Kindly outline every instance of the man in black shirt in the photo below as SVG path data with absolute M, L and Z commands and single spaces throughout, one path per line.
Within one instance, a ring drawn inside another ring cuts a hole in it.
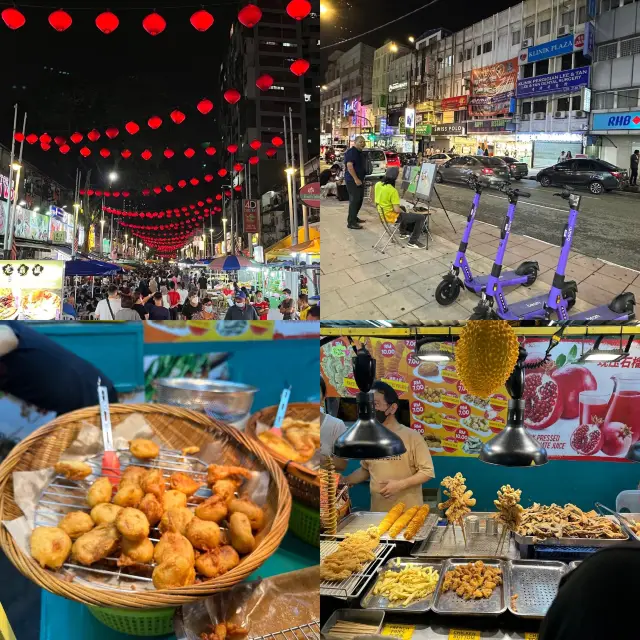
M 149 313 L 149 320 L 170 320 L 170 314 L 169 309 L 163 306 L 163 298 L 162 293 L 158 291 L 152 297 L 153 302 L 151 306 L 147 305 L 147 309 Z
M 205 297 L 207 292 L 208 282 L 207 277 L 206 277 L 203 272 L 202 274 L 198 280 L 198 283 L 200 291 L 200 297 L 203 298 Z
M 101 379 L 103 385 L 107 387 L 110 403 L 118 403 L 118 396 L 112 382 L 94 366 L 21 321 L 9 321 L 0 323 L 0 390 L 43 410 L 55 412 L 60 415 L 78 409 L 98 404 L 97 389 L 97 379 Z
M 345 182 L 349 195 L 349 210 L 347 223 L 348 229 L 363 229 L 360 223 L 364 221 L 358 218 L 358 214 L 362 206 L 364 198 L 364 182 L 366 174 L 366 167 L 364 155 L 362 151 L 366 145 L 365 137 L 359 136 L 355 140 L 354 145 L 346 153 L 344 159 L 346 167 L 345 178 Z

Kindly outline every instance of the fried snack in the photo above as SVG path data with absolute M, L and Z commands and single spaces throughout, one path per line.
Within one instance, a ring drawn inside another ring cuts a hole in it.
M 97 505 L 91 510 L 90 515 L 96 525 L 115 523 L 117 516 L 124 507 L 109 503 L 102 503 Z
M 385 534 L 402 514 L 406 505 L 402 502 L 398 502 L 392 507 L 384 518 L 378 526 L 378 531 L 381 536 Z
M 235 498 L 230 500 L 228 505 L 229 513 L 241 512 L 248 516 L 253 531 L 259 531 L 264 525 L 264 510 L 247 498 Z
M 194 518 L 194 513 L 186 507 L 177 507 L 165 511 L 160 522 L 159 529 L 161 533 L 170 532 L 181 533 L 179 534 L 185 535 L 188 523 Z
M 214 578 L 223 575 L 235 567 L 240 563 L 240 558 L 236 550 L 232 546 L 226 545 L 199 555 L 195 562 L 195 566 L 198 572 L 208 578 Z
M 161 502 L 165 491 L 165 480 L 161 469 L 151 469 L 142 477 L 140 485 L 144 492 L 145 493 L 150 493 L 156 496 Z
M 470 508 L 476 504 L 476 499 L 472 498 L 473 492 L 468 490 L 465 484 L 465 479 L 459 471 L 454 477 L 447 476 L 442 480 L 441 484 L 444 488 L 443 493 L 449 498 L 444 502 L 438 504 L 438 508 L 444 511 L 449 524 L 462 524 L 463 517 L 470 512 Z
M 438 365 L 432 362 L 422 362 L 418 368 L 418 375 L 424 377 L 434 377 L 438 375 L 439 371 Z
M 70 480 L 81 480 L 89 476 L 92 472 L 91 466 L 84 462 L 78 461 L 61 461 L 55 464 L 54 469 L 56 473 L 61 475 Z
M 221 542 L 221 530 L 217 523 L 210 521 L 203 520 L 194 516 L 186 526 L 186 531 L 184 534 L 195 548 L 206 551 L 217 548 Z
M 429 513 L 429 505 L 423 505 L 418 511 L 408 524 L 406 529 L 404 535 L 405 540 L 412 540 L 423 525 Z
M 153 560 L 159 564 L 173 556 L 183 556 L 190 560 L 192 566 L 195 558 L 193 547 L 187 538 L 180 534 L 172 532 L 167 532 L 162 535 L 159 541 L 155 546 Z
M 126 484 L 125 486 L 120 486 L 117 492 L 113 498 L 113 503 L 122 507 L 126 507 L 137 508 L 144 495 L 143 490 L 138 486 L 134 484 Z
M 31 534 L 30 541 L 30 548 L 32 557 L 44 568 L 46 567 L 55 570 L 59 569 L 67 559 L 72 547 L 72 541 L 68 534 L 62 529 L 58 527 L 36 527 Z
M 58 524 L 58 527 L 67 533 L 70 538 L 75 539 L 91 530 L 95 525 L 95 524 L 90 515 L 85 512 L 79 511 L 71 511 L 73 512 L 68 512 Z
M 148 538 L 144 538 L 140 540 L 131 540 L 123 537 L 121 548 L 121 554 L 117 562 L 118 566 L 127 566 L 138 563 L 145 564 L 152 562 L 154 551 L 154 547 L 152 541 Z
M 241 554 L 245 555 L 251 553 L 255 548 L 255 539 L 252 533 L 252 529 L 249 517 L 244 513 L 236 512 L 231 514 L 229 521 L 229 532 L 231 540 L 231 545 Z
M 201 633 L 200 640 L 243 640 L 248 636 L 248 631 L 232 623 L 226 622 L 222 622 L 214 626 L 212 633 Z
M 307 421 L 297 420 L 290 417 L 286 417 L 283 421 L 281 429 L 284 439 L 289 442 L 298 453 L 304 462 L 310 460 L 320 446 L 320 425 L 319 421 L 315 421 L 311 422 Z
M 411 507 L 398 518 L 389 530 L 389 536 L 394 539 L 409 523 L 418 511 L 418 507 Z
M 517 612 L 517 600 L 519 597 L 519 593 L 518 595 L 517 593 L 512 595 L 510 600 L 510 604 L 512 611 Z
M 234 499 L 237 491 L 240 487 L 242 483 L 241 481 L 230 479 L 222 479 L 215 482 L 211 487 L 214 494 L 222 498 L 227 503 Z
M 110 503 L 113 493 L 113 486 L 108 477 L 101 477 L 92 484 L 88 491 L 87 498 L 87 502 L 92 508 L 98 504 L 103 503 Z
M 186 446 L 188 447 L 184 447 L 181 451 L 184 456 L 191 455 L 199 452 L 200 451 L 200 447 L 196 446 Z
M 103 559 L 113 553 L 118 546 L 120 538 L 115 524 L 101 524 L 79 538 L 73 543 L 72 552 L 72 557 L 81 564 L 88 566 Z
M 335 581 L 340 581 L 350 577 L 353 573 L 362 569 L 365 564 L 375 558 L 374 550 L 378 547 L 380 539 L 377 527 L 371 527 L 365 531 L 359 531 L 346 537 L 338 546 L 337 550 L 322 559 L 320 566 L 320 575 L 322 580 Z
M 218 523 L 222 521 L 228 514 L 228 509 L 226 501 L 223 497 L 217 495 L 213 495 L 197 506 L 195 510 L 195 515 L 202 520 L 212 521 Z
M 231 479 L 229 478 L 238 479 L 242 478 L 249 479 L 252 477 L 252 472 L 242 467 L 210 464 L 208 467 L 208 476 L 207 483 L 211 485 L 220 480 Z
M 187 497 L 185 494 L 175 490 L 167 490 L 162 497 L 162 501 L 164 512 L 175 508 L 182 507 L 186 507 L 187 503 Z
M 170 476 L 169 480 L 171 488 L 181 492 L 188 496 L 194 495 L 203 484 L 195 480 L 185 473 L 181 472 L 175 472 Z
M 128 466 L 124 471 L 121 476 L 119 485 L 121 487 L 127 484 L 134 484 L 140 486 L 143 478 L 144 478 L 148 471 L 148 470 L 142 467 L 138 466 Z
M 168 557 L 165 561 L 155 567 L 152 574 L 153 583 L 156 589 L 169 589 L 186 586 L 194 584 L 196 576 L 193 564 L 189 562 L 189 559 L 183 556 Z
M 408 565 L 399 571 L 387 570 L 379 578 L 372 594 L 386 597 L 392 604 L 401 601 L 401 606 L 406 607 L 414 601 L 422 600 L 435 591 L 439 578 L 439 572 L 431 567 L 423 567 L 415 565 Z
M 151 526 L 156 525 L 160 520 L 163 514 L 164 508 L 162 504 L 155 495 L 148 493 L 143 498 L 138 506 L 139 510 L 144 513 Z
M 148 537 L 150 528 L 149 523 L 144 513 L 137 509 L 133 508 L 123 508 L 116 518 L 115 524 L 118 531 L 123 537 L 132 540 L 140 540 Z
M 287 460 L 295 462 L 302 462 L 303 458 L 294 447 L 281 437 L 269 431 L 261 433 L 257 436 L 265 446 L 273 452 L 282 456 Z
M 515 490 L 509 485 L 504 485 L 497 491 L 498 499 L 494 501 L 494 505 L 498 508 L 498 513 L 494 516 L 497 521 L 502 523 L 505 528 L 510 531 L 516 531 L 520 524 L 524 508 L 520 504 L 521 494 L 521 490 Z
M 452 570 L 447 572 L 442 583 L 442 592 L 445 593 L 451 590 L 466 600 L 475 599 L 490 598 L 494 590 L 497 586 L 502 584 L 502 569 L 485 565 L 481 560 L 476 562 L 457 566 Z
M 132 455 L 140 459 L 154 459 L 160 454 L 160 447 L 155 443 L 147 439 L 135 439 L 129 442 L 129 449 Z

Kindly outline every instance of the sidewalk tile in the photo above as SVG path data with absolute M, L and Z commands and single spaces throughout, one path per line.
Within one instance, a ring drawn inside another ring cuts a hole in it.
M 340 313 L 349 307 L 339 295 L 337 291 L 332 291 L 326 292 L 322 291 L 321 318 L 323 319 L 329 316 Z
M 420 322 L 429 323 L 436 321 L 442 321 L 463 320 L 468 318 L 470 314 L 467 310 L 458 303 L 445 307 L 441 306 L 435 301 L 413 310 L 413 314 Z
M 373 302 L 380 310 L 383 319 L 394 319 L 406 314 L 425 304 L 425 299 L 419 295 L 410 287 L 395 291 L 374 299 Z
M 370 279 L 356 284 L 344 287 L 338 290 L 339 295 L 347 307 L 355 306 L 379 297 L 389 292 L 384 285 L 374 279 Z
M 534 251 L 538 251 L 542 252 L 551 247 L 548 243 L 532 238 L 527 237 L 522 245 L 526 246 L 534 250 Z
M 329 260 L 321 258 L 321 269 L 324 274 L 332 273 L 345 270 L 347 268 L 352 267 L 354 263 L 352 258 L 349 255 L 333 256 Z
M 601 260 L 583 255 L 572 253 L 569 258 L 568 263 L 573 263 L 579 266 L 585 267 L 590 271 L 595 271 L 604 265 Z
M 605 264 L 597 273 L 621 280 L 629 285 L 635 282 L 640 275 L 638 272 L 621 267 Z
M 380 282 L 390 291 L 404 288 L 413 284 L 421 280 L 422 276 L 415 272 L 414 268 L 409 267 L 396 271 L 394 271 L 378 277 L 377 280 Z
M 589 304 L 591 307 L 609 303 L 612 299 L 619 291 L 615 293 L 601 289 L 586 282 L 584 282 L 579 285 L 578 294 L 578 299 Z
M 607 292 L 612 296 L 617 294 L 624 289 L 627 284 L 618 279 L 603 274 L 601 269 L 584 280 L 584 284 L 600 288 Z
M 537 250 L 532 248 L 525 243 L 515 246 L 509 245 L 509 251 L 513 254 L 517 255 L 524 259 L 530 259 L 535 256 L 540 252 Z
M 470 245 L 476 244 L 480 245 L 485 244 L 491 244 L 497 247 L 497 238 L 487 233 L 482 232 L 476 233 L 474 228 L 471 234 Z
M 421 278 L 426 279 L 436 276 L 441 277 L 448 272 L 448 265 L 445 264 L 438 259 L 424 262 L 420 264 L 411 266 L 411 270 Z
M 488 257 L 494 257 L 497 251 L 497 246 L 499 245 L 492 243 L 487 244 L 479 245 L 473 245 L 473 250 L 477 253 L 483 256 Z
M 368 249 L 370 250 L 356 252 L 351 254 L 351 256 L 353 259 L 354 265 L 363 265 L 378 262 L 383 259 L 387 257 L 392 257 L 372 249 Z
M 412 253 L 408 252 L 397 256 L 386 258 L 380 261 L 389 271 L 394 271 L 403 269 L 421 262 L 415 254 L 424 253 L 424 250 L 414 250 Z
M 358 283 L 388 273 L 389 270 L 379 262 L 374 262 L 363 266 L 358 266 L 345 270 L 345 274 L 355 283 Z M 350 283 L 345 282 L 345 286 Z
M 415 326 L 420 324 L 420 322 L 416 316 L 412 313 L 408 313 L 395 319 L 398 322 L 403 322 L 411 326 Z
M 557 259 L 560 255 L 561 251 L 561 247 L 557 246 L 553 246 L 548 248 L 542 253 L 549 255 Z
M 333 273 L 321 275 L 321 282 L 323 301 L 324 303 L 324 295 L 329 292 L 354 283 L 352 279 L 342 271 Z
M 426 303 L 428 303 L 435 300 L 435 292 L 441 281 L 444 274 L 444 272 L 440 272 L 440 273 L 427 278 L 411 285 L 411 287 L 415 293 L 425 299 Z
M 330 316 L 323 316 L 323 319 L 342 320 L 377 320 L 381 319 L 381 313 L 377 306 L 370 301 L 343 310 Z

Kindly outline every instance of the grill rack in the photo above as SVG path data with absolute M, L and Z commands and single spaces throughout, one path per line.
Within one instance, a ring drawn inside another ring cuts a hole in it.
M 249 640 L 320 640 L 320 628 L 318 620 L 314 619 L 312 622 L 287 629 L 277 632 L 259 636 L 250 636 Z

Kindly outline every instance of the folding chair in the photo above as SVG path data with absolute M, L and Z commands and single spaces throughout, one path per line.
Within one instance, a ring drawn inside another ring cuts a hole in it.
M 377 242 L 373 247 L 374 250 L 377 250 L 384 254 L 389 243 L 393 242 L 401 247 L 401 244 L 395 236 L 399 229 L 399 215 L 395 223 L 390 224 L 387 220 L 381 205 L 376 204 L 376 208 L 382 225 L 384 230 L 381 236 Z M 384 239 L 386 235 L 388 238 L 382 249 L 378 249 L 378 247 Z

